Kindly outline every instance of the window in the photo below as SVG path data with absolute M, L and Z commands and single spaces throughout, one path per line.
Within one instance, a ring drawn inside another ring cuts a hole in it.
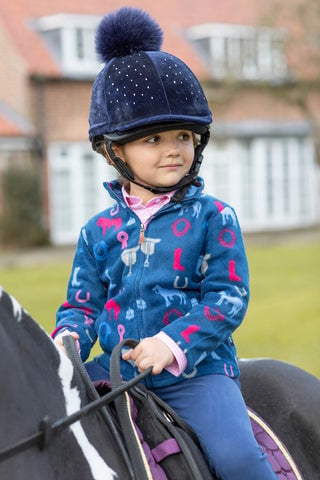
M 206 150 L 201 173 L 205 180 L 208 193 L 231 204 L 236 210 L 244 231 L 254 231 L 303 227 L 315 223 L 318 218 L 318 199 L 316 179 L 316 170 L 312 140 L 307 136 L 252 136 L 248 138 L 229 139 L 217 138 Z
M 266 27 L 257 27 L 226 24 L 207 24 L 193 27 L 188 30 L 188 36 L 198 49 L 210 67 L 213 78 L 220 79 L 233 79 L 271 81 L 277 81 L 285 79 L 288 74 L 287 64 L 284 52 L 284 45 L 285 35 L 278 30 Z
M 76 242 L 81 228 L 93 215 L 110 206 L 113 202 L 103 187 L 103 182 L 116 176 L 113 168 L 107 164 L 101 156 L 94 153 L 88 143 L 73 143 L 59 142 L 50 144 L 49 151 L 49 199 L 50 233 L 51 240 L 55 244 L 67 244 Z
M 84 191 L 82 196 L 83 202 L 83 209 L 84 215 L 87 219 L 95 213 L 96 205 L 96 194 L 97 186 L 96 169 L 95 154 L 90 152 L 84 152 L 82 159 L 83 171 L 84 178 L 86 179 L 84 186 Z M 103 161 L 102 157 L 99 159 Z
M 62 168 L 58 170 L 54 178 L 54 182 L 52 186 L 55 192 L 56 196 L 55 206 L 54 210 L 54 214 L 59 230 L 65 231 L 72 226 L 73 221 L 71 209 L 71 192 L 69 187 L 70 183 L 70 173 L 67 168 Z
M 48 47 L 59 64 L 65 76 L 92 77 L 93 79 L 101 68 L 97 59 L 95 51 L 95 32 L 101 17 L 88 15 L 60 14 L 56 14 L 47 17 L 43 17 L 36 22 L 35 26 L 42 36 Z

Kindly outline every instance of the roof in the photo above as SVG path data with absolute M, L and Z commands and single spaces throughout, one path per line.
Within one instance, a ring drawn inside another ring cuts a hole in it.
M 16 125 L 13 124 L 0 114 L 0 128 L 1 136 L 6 137 L 12 137 L 21 136 L 22 132 L 18 129 Z
M 128 0 L 124 4 L 123 0 L 90 0 L 90 2 L 79 2 L 79 0 L 27 0 L 10 0 L 10 2 L 0 2 L 0 17 L 5 25 L 8 33 L 14 43 L 17 50 L 26 62 L 30 74 L 53 76 L 60 76 L 59 67 L 45 45 L 41 38 L 32 27 L 32 22 L 44 16 L 60 13 L 98 15 L 102 16 L 125 5 L 144 9 L 160 24 L 164 32 L 164 40 L 163 49 L 178 56 L 188 64 L 198 77 L 206 77 L 206 67 L 195 51 L 185 35 L 185 29 L 192 26 L 210 22 L 224 22 L 250 25 L 255 23 L 265 2 L 261 0 L 198 0 L 195 4 L 194 0 L 162 0 L 158 2 L 151 2 L 147 0 Z
M 0 100 L 0 131 L 2 137 L 11 137 L 30 136 L 34 133 L 33 128 L 29 121 L 24 118 L 17 112 L 12 109 L 9 105 L 4 102 Z

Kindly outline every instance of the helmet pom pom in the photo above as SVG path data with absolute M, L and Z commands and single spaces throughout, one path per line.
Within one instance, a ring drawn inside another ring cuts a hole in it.
M 102 61 L 107 62 L 116 57 L 120 57 L 136 53 L 140 51 L 157 51 L 161 49 L 163 34 L 161 27 L 147 13 L 142 10 L 137 8 L 124 7 L 119 10 L 104 17 L 98 27 L 96 35 L 96 51 L 99 57 Z

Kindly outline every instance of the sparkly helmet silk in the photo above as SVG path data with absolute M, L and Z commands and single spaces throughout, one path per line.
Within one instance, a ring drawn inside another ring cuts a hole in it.
M 111 142 L 124 143 L 161 131 L 173 129 L 187 129 L 206 136 L 205 145 L 209 138 L 209 125 L 212 121 L 212 116 L 204 93 L 198 80 L 188 66 L 175 56 L 160 50 L 163 36 L 160 26 L 145 12 L 136 8 L 125 7 L 104 17 L 99 25 L 96 35 L 96 49 L 99 56 L 106 63 L 93 84 L 89 121 L 89 137 L 94 149 L 103 137 L 109 153 L 112 153 Z M 119 173 L 131 181 L 135 181 L 125 169 Z M 114 162 L 117 169 L 118 162 Z

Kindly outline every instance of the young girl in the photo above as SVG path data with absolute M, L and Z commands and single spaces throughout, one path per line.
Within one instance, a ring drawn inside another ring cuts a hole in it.
M 239 372 L 232 335 L 244 318 L 249 298 L 247 261 L 240 228 L 234 210 L 222 201 L 205 194 L 203 182 L 198 175 L 203 150 L 209 139 L 209 128 L 212 118 L 204 93 L 196 77 L 180 59 L 161 51 L 162 33 L 159 26 L 144 12 L 138 9 L 124 8 L 103 18 L 97 33 L 97 51 L 107 63 L 93 85 L 89 124 L 89 133 L 93 148 L 102 154 L 119 172 L 121 178 L 104 185 L 115 202 L 114 206 L 96 215 L 81 229 L 66 300 L 57 313 L 57 327 L 54 333 L 55 343 L 62 347 L 62 336 L 70 332 L 78 342 L 81 359 L 86 360 L 95 341 L 99 338 L 103 353 L 86 367 L 93 379 L 108 377 L 109 361 L 113 347 L 125 337 L 139 339 L 139 346 L 123 353 L 122 373 L 125 380 L 153 365 L 153 375 L 146 379 L 146 385 L 175 409 L 180 416 L 191 425 L 198 437 L 210 466 L 219 478 L 226 480 L 264 480 L 277 478 L 253 436 L 238 380 Z

